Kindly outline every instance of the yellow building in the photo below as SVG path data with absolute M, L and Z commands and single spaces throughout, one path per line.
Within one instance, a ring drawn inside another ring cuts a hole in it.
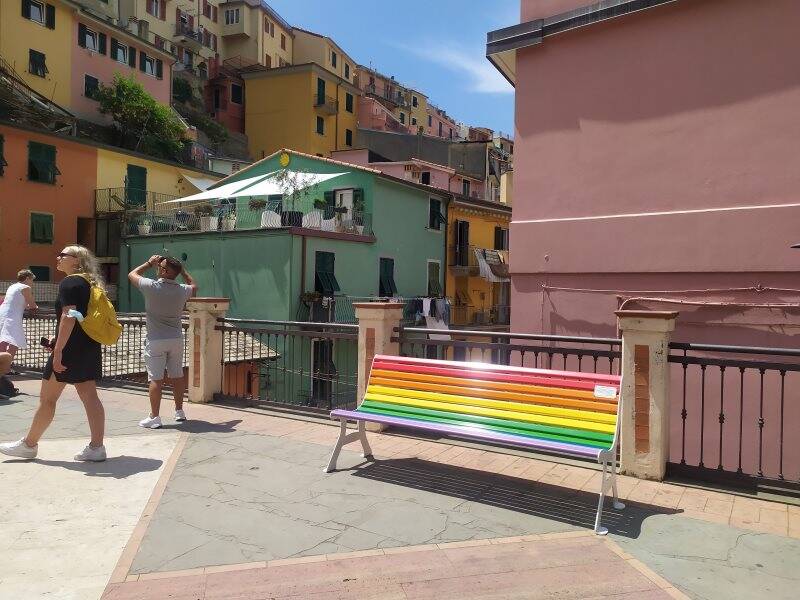
M 492 202 L 470 199 L 456 194 L 448 209 L 448 251 L 446 289 L 451 302 L 451 328 L 508 328 L 510 315 L 510 287 L 508 271 L 508 235 L 511 216 L 511 207 Z
M 357 123 L 356 115 L 358 88 L 315 63 L 309 63 L 279 68 L 244 72 L 242 76 L 245 81 L 245 132 L 249 139 L 249 150 L 252 158 L 259 159 L 269 155 L 281 148 L 289 148 L 303 152 L 327 157 L 331 151 L 351 148 L 354 142 Z
M 72 8 L 65 3 L 57 0 L 32 0 L 25 2 L 2 0 L 0 4 L 0 56 L 17 74 L 24 82 L 37 92 L 64 108 L 69 108 L 72 81 L 70 45 L 73 35 L 73 19 Z
M 427 116 L 427 95 L 412 88 L 407 88 L 407 93 L 409 105 L 408 111 L 409 113 L 409 122 L 412 132 L 416 133 L 419 127 L 425 127 Z
M 513 196 L 513 169 L 509 169 L 500 176 L 500 202 L 509 206 L 512 206 Z
M 294 32 L 294 42 L 293 63 L 297 65 L 307 63 L 316 63 L 353 86 L 356 73 L 357 63 L 338 46 L 331 38 L 295 27 Z
M 294 44 L 292 28 L 273 10 L 258 0 L 235 0 L 220 2 L 223 44 L 219 54 L 222 60 L 240 57 L 244 63 L 255 63 L 271 68 L 280 67 L 292 64 L 292 60 Z

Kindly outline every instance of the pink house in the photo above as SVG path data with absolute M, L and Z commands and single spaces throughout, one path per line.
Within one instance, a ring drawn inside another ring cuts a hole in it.
M 424 132 L 428 135 L 448 139 L 458 139 L 459 126 L 445 111 L 428 102 L 427 107 L 427 122 L 423 124 L 425 128 Z
M 372 97 L 364 96 L 358 96 L 358 126 L 361 128 L 400 133 L 410 133 L 409 128 L 403 124 L 381 103 Z
M 521 24 L 488 34 L 487 56 L 516 87 L 514 211 L 511 227 L 512 331 L 614 336 L 614 311 L 621 305 L 681 311 L 676 339 L 748 345 L 797 345 L 800 252 L 789 247 L 800 240 L 800 153 L 796 152 L 800 131 L 800 62 L 795 24 L 800 20 L 800 2 L 780 0 L 755 5 L 747 0 L 705 1 L 653 1 L 641 11 L 641 2 L 619 1 L 583 7 L 587 0 L 521 0 Z M 796 306 L 754 307 L 747 304 L 788 304 Z
M 74 19 L 70 50 L 72 55 L 71 108 L 72 112 L 84 119 L 106 123 L 109 119 L 98 112 L 98 102 L 91 97 L 98 85 L 111 83 L 116 72 L 126 76 L 133 75 L 143 86 L 148 93 L 161 103 L 169 105 L 171 101 L 171 74 L 174 57 L 167 52 L 147 43 L 137 36 L 80 11 Z

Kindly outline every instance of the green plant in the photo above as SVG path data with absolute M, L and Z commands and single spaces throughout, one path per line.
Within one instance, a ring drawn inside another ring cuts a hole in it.
M 256 211 L 259 210 L 263 210 L 267 204 L 266 200 L 260 199 L 251 199 L 248 205 L 250 210 Z
M 327 205 L 324 200 L 316 199 L 315 199 L 313 203 L 314 208 L 317 209 L 324 210 L 327 206 Z
M 122 147 L 165 158 L 176 159 L 183 149 L 183 135 L 184 129 L 177 117 L 169 106 L 160 103 L 147 93 L 143 87 L 133 76 L 125 77 L 117 73 L 110 85 L 101 84 L 95 95 L 99 103 L 100 113 L 111 115 Z
M 202 203 L 194 207 L 194 214 L 200 217 L 207 216 L 211 216 L 213 213 L 213 206 L 209 203 Z
M 173 97 L 176 102 L 185 103 L 191 102 L 194 98 L 194 92 L 190 83 L 185 79 L 181 77 L 173 77 Z
M 218 147 L 228 139 L 228 130 L 221 124 L 207 116 L 199 112 L 192 110 L 184 110 L 183 112 L 187 122 L 205 133 L 214 147 Z

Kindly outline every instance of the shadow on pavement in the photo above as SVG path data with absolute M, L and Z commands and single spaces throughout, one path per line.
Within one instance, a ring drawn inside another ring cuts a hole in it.
M 181 431 L 191 433 L 230 433 L 236 431 L 236 426 L 242 422 L 241 418 L 219 423 L 215 423 L 199 420 L 189 420 L 178 423 L 162 425 L 161 429 Z
M 353 476 L 370 479 L 463 499 L 473 502 L 539 517 L 593 530 L 599 494 L 475 470 L 410 458 L 381 460 L 351 470 Z M 648 517 L 658 514 L 673 514 L 680 511 L 631 504 L 626 502 L 626 509 L 614 510 L 611 499 L 607 496 L 604 506 L 602 523 L 612 533 L 631 538 L 639 537 L 642 522 Z
M 6 463 L 25 462 L 34 462 L 47 466 L 60 467 L 68 470 L 85 473 L 85 475 L 95 477 L 111 477 L 119 480 L 139 473 L 157 470 L 163 464 L 161 460 L 123 455 L 111 457 L 103 462 L 84 462 L 37 459 L 31 461 L 20 459 L 7 460 Z

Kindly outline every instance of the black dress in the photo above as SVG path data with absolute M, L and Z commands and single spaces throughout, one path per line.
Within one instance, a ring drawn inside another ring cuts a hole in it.
M 43 378 L 48 379 L 54 374 L 57 381 L 75 384 L 100 379 L 102 375 L 102 358 L 101 345 L 86 335 L 80 324 L 76 321 L 70 336 L 65 345 L 62 354 L 62 363 L 66 369 L 60 373 L 55 373 L 52 368 L 53 356 L 49 357 L 44 370 Z M 55 308 L 57 319 L 56 340 L 58 333 L 58 326 L 61 320 L 63 307 L 73 305 L 83 315 L 87 315 L 91 288 L 90 284 L 81 276 L 68 276 L 60 283 Z

